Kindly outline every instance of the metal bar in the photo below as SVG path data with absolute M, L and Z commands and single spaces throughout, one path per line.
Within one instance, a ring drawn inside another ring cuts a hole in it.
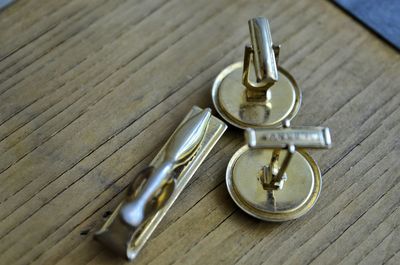
M 253 52 L 253 61 L 257 83 L 257 86 L 265 85 L 272 82 L 273 83 L 278 80 L 278 72 L 272 40 L 269 24 L 267 19 L 263 17 L 257 17 L 252 19 L 248 21 L 249 27 L 250 35 Z
M 295 128 L 291 128 L 269 129 L 247 129 L 245 134 L 249 147 L 254 148 L 285 148 L 289 145 L 292 144 L 299 148 L 308 148 L 323 149 L 331 147 L 331 140 L 329 128 L 319 127 L 299 127 Z

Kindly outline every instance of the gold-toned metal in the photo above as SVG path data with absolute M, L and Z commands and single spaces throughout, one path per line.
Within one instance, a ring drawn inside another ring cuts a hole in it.
M 242 83 L 251 91 L 255 91 L 266 92 L 268 88 L 278 81 L 278 72 L 276 58 L 276 53 L 279 53 L 279 46 L 273 46 L 269 24 L 266 18 L 262 17 L 258 17 L 248 20 L 251 43 L 251 46 L 247 45 L 246 44 L 244 56 L 243 74 Z M 251 55 L 253 58 L 253 62 L 256 80 L 255 84 L 249 78 Z
M 95 238 L 129 260 L 133 260 L 137 255 L 151 235 L 168 210 L 187 184 L 190 179 L 226 129 L 226 124 L 211 115 L 210 109 L 202 110 L 195 106 L 179 126 L 148 167 L 139 174 L 129 187 L 126 198 L 118 206 L 100 230 L 96 233 Z
M 267 19 L 260 17 L 249 20 L 249 26 L 251 45 L 246 45 L 245 49 L 243 62 L 238 62 L 231 65 L 226 68 L 219 74 L 214 82 L 212 90 L 212 97 L 214 105 L 221 116 L 231 124 L 240 128 L 269 128 L 280 127 L 283 120 L 291 120 L 298 112 L 301 102 L 301 92 L 294 79 L 289 73 L 277 64 L 279 55 L 280 46 L 273 45 L 269 25 Z
M 246 129 L 247 145 L 239 149 L 233 156 L 228 165 L 226 176 L 226 180 L 229 193 L 238 206 L 250 215 L 266 221 L 286 221 L 300 217 L 308 212 L 313 206 L 317 200 L 321 189 L 322 183 L 320 170 L 317 164 L 305 150 L 305 148 L 329 148 L 331 144 L 329 128 L 310 127 L 289 128 L 290 124 L 286 119 L 281 129 Z

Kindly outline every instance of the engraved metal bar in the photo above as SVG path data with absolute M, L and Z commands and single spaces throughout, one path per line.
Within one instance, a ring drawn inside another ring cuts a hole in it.
M 293 128 L 269 129 L 247 129 L 245 133 L 249 147 L 254 148 L 286 148 L 288 144 L 292 144 L 299 148 L 313 148 L 317 149 L 328 148 L 331 146 L 331 140 L 329 128 L 319 127 L 291 127 Z

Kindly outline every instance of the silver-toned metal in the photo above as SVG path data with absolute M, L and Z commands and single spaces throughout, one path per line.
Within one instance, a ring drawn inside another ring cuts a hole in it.
M 247 145 L 239 149 L 233 156 L 228 165 L 226 176 L 227 187 L 231 196 L 241 209 L 253 216 L 263 220 L 272 221 L 284 221 L 297 218 L 308 212 L 314 205 L 319 195 L 322 185 L 320 169 L 316 163 L 304 149 L 309 148 L 319 149 L 332 147 L 329 128 L 313 127 L 306 127 L 290 128 L 289 121 L 284 121 L 282 129 L 246 129 Z
M 100 230 L 96 233 L 95 238 L 118 253 L 130 260 L 134 259 L 173 203 L 179 195 L 202 162 L 226 129 L 226 124 L 211 115 L 210 109 L 202 110 L 195 106 L 179 126 L 149 166 L 140 173 L 129 187 L 127 195 Z

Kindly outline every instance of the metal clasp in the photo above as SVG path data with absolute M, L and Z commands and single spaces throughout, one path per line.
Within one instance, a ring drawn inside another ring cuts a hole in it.
M 243 85 L 247 88 L 246 93 L 248 101 L 265 101 L 269 99 L 268 89 L 277 82 L 279 77 L 277 64 L 278 62 L 280 47 L 273 44 L 269 25 L 267 18 L 262 17 L 257 17 L 248 21 L 251 41 L 251 45 L 246 45 L 244 53 L 244 58 L 242 80 Z M 251 81 L 249 77 L 250 67 L 251 60 L 253 63 L 256 80 L 255 82 Z
M 247 129 L 245 135 L 249 148 L 260 148 L 273 149 L 271 160 L 263 169 L 263 175 L 260 179 L 262 185 L 265 190 L 273 190 L 282 189 L 285 181 L 287 180 L 286 170 L 297 148 L 303 149 L 307 148 L 318 149 L 326 149 L 331 147 L 331 140 L 329 128 L 317 127 L 304 127 L 290 128 L 290 122 L 286 119 L 283 123 L 283 128 L 275 130 L 273 129 Z M 282 149 L 286 149 L 286 154 L 280 166 L 279 165 L 280 154 Z
M 202 110 L 198 107 L 194 107 L 147 168 L 137 175 L 129 186 L 126 198 L 120 203 L 100 230 L 96 233 L 95 239 L 129 260 L 133 260 L 137 255 L 174 202 L 185 187 L 197 169 L 221 136 L 227 127 L 223 122 L 212 116 L 210 109 Z

